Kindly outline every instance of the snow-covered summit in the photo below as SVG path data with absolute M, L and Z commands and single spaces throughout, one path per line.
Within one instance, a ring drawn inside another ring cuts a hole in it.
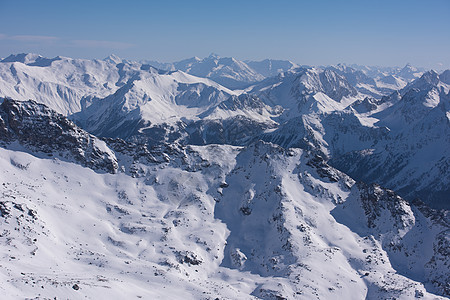
M 448 183 L 450 179 L 446 166 L 450 165 L 450 157 L 447 150 L 450 146 L 450 125 L 448 117 L 450 109 L 450 97 L 448 84 L 440 80 L 440 75 L 433 71 L 428 71 L 397 93 L 383 100 L 392 105 L 380 111 L 375 110 L 371 115 L 378 122 L 374 122 L 375 126 L 388 128 L 389 132 L 386 139 L 380 140 L 369 149 L 348 153 L 338 159 L 336 166 L 345 172 L 358 179 L 368 182 L 376 182 L 395 190 L 407 199 L 411 200 L 418 197 L 432 206 L 440 208 L 448 208 Z
M 112 54 L 107 57 L 103 59 L 105 61 L 113 64 L 117 64 L 116 65 L 123 62 L 123 60 L 119 57 L 116 55 Z
M 408 64 L 405 65 L 396 75 L 407 80 L 412 80 L 420 77 L 420 76 L 424 73 L 420 71 L 415 67 L 408 63 Z
M 290 118 L 302 114 L 314 112 L 327 112 L 342 109 L 350 102 L 354 101 L 353 97 L 357 96 L 357 92 L 354 87 L 349 84 L 345 77 L 330 69 L 323 70 L 318 68 L 302 68 L 282 73 L 275 77 L 269 78 L 251 87 L 247 92 L 258 95 L 266 104 L 274 106 L 279 105 L 285 109 L 284 118 Z
M 89 107 L 73 116 L 83 127 L 98 135 L 111 137 L 118 136 L 124 138 L 138 133 L 148 127 L 165 124 L 173 125 L 183 120 L 195 120 L 202 113 L 214 105 L 223 101 L 236 93 L 208 79 L 198 77 L 179 71 L 174 71 L 169 73 L 145 72 L 135 77 L 113 94 L 103 99 L 94 99 Z
M 52 59 L 27 54 L 23 57 L 3 60 L 0 64 L 0 96 L 21 100 L 33 99 L 50 107 L 63 114 L 70 114 L 82 110 L 84 98 L 95 97 L 104 97 L 115 92 L 118 88 L 126 83 L 131 77 L 140 72 L 139 67 L 131 64 L 117 65 L 109 62 L 97 60 L 75 59 L 59 57 Z
M 292 70 L 301 67 L 297 64 L 287 60 L 282 60 L 266 59 L 261 61 L 245 61 L 246 64 L 257 72 L 266 77 L 276 76 L 280 73 Z
M 231 57 L 221 57 L 216 54 L 212 54 L 209 56 L 202 59 L 195 57 L 190 59 L 176 62 L 174 64 L 175 69 L 181 70 L 193 75 L 201 77 L 206 77 L 212 79 L 220 84 L 233 89 L 241 88 L 254 82 L 264 79 L 265 77 L 255 71 L 243 62 Z

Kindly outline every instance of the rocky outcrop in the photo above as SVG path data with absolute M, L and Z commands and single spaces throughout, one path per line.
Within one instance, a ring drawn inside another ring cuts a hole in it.
M 114 153 L 108 148 L 104 142 L 86 132 L 62 115 L 57 113 L 46 106 L 35 102 L 31 100 L 22 102 L 9 99 L 4 99 L 0 106 L 0 141 L 7 144 L 18 143 L 32 152 L 41 153 L 49 157 L 55 156 L 68 160 L 72 160 L 92 169 L 112 173 L 116 172 L 118 165 Z

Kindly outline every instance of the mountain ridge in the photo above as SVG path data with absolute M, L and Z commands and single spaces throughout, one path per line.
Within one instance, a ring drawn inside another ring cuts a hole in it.
M 38 55 L 19 54 L 0 61 L 0 104 L 0 222 L 1 286 L 7 296 L 13 298 L 93 298 L 282 299 L 362 299 L 445 299 L 450 296 L 448 195 L 450 159 L 446 150 L 450 147 L 450 72 L 425 71 L 408 65 L 403 68 L 376 68 L 341 65 L 320 67 L 300 66 L 284 61 L 243 62 L 213 54 L 204 59 L 195 57 L 180 63 L 185 71 L 168 64 L 156 68 L 149 62 L 132 62 L 112 55 L 102 60 L 85 60 L 60 57 L 48 59 Z M 240 87 L 232 90 L 214 80 L 215 76 L 234 80 Z M 203 77 L 192 75 L 200 70 Z
M 39 157 L 40 146 L 54 145 L 53 139 L 46 139 L 43 144 L 27 153 L 7 148 L 0 148 L 3 180 L 0 222 L 4 224 L 9 242 L 0 241 L 0 249 L 15 249 L 14 255 L 4 253 L 4 263 L 15 285 L 5 284 L 8 294 L 17 296 L 25 294 L 86 296 L 105 295 L 131 295 L 143 297 L 167 297 L 163 287 L 178 283 L 170 292 L 175 297 L 196 297 L 202 295 L 248 299 L 255 298 L 354 297 L 410 297 L 439 298 L 435 293 L 448 296 L 446 267 L 449 257 L 444 255 L 448 224 L 439 213 L 419 203 L 415 206 L 380 186 L 358 183 L 329 165 L 319 155 L 300 149 L 287 149 L 261 141 L 242 147 L 223 145 L 190 146 L 172 145 L 139 150 L 139 145 L 117 140 L 105 140 L 107 146 L 117 159 L 117 174 L 96 173 L 79 165 L 95 166 L 78 160 L 64 161 Z M 7 112 L 20 105 L 27 108 L 27 117 L 35 115 L 69 121 L 63 116 L 48 111 L 44 116 L 39 112 L 44 107 L 34 102 L 22 103 L 4 99 L 2 108 Z M 56 273 L 48 275 L 40 273 L 42 263 Z M 66 264 L 55 263 L 55 257 L 66 260 Z M 42 122 L 49 128 L 55 126 L 50 122 Z M 127 288 L 121 282 L 132 283 Z M 52 227 L 63 222 L 66 226 Z M 90 192 L 94 185 L 98 192 Z

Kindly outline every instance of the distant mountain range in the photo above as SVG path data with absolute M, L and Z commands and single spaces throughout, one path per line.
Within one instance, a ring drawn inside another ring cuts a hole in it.
M 302 66 L 283 60 L 242 61 L 213 54 L 202 59 L 196 57 L 172 63 L 148 61 L 133 62 L 112 55 L 103 60 L 70 59 L 65 57 L 47 58 L 33 54 L 16 54 L 0 60 L 0 163 L 1 167 L 0 222 L 4 230 L 0 237 L 0 248 L 3 260 L 0 285 L 8 297 L 61 297 L 253 299 L 357 299 L 420 298 L 431 299 L 450 296 L 449 260 L 450 130 L 450 70 L 439 73 L 410 66 L 387 68 L 350 65 L 322 66 Z

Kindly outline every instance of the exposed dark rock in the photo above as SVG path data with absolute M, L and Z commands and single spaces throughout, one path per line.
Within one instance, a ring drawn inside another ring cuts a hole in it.
M 0 140 L 9 144 L 16 141 L 33 152 L 39 152 L 69 160 L 73 159 L 84 166 L 97 170 L 105 171 L 111 173 L 115 173 L 118 166 L 116 159 L 113 153 L 109 152 L 105 144 L 100 140 L 86 132 L 62 115 L 57 113 L 46 106 L 35 102 L 31 100 L 27 101 L 17 101 L 9 99 L 5 99 L 0 105 Z

